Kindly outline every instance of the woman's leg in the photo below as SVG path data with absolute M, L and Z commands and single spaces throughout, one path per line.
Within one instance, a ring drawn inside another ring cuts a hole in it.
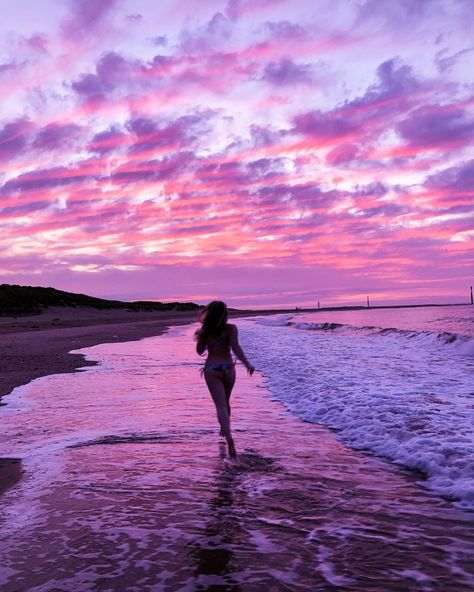
M 231 413 L 230 398 L 236 379 L 236 373 L 234 368 L 229 372 L 228 372 L 224 378 L 224 386 L 227 404 L 228 414 L 230 418 Z
M 230 399 L 233 387 L 234 387 L 236 378 L 236 374 L 235 369 L 233 369 L 227 373 L 223 379 L 224 386 L 227 405 L 228 414 L 230 419 L 231 412 Z M 220 430 L 220 436 L 224 436 L 222 429 Z
M 211 369 L 209 370 L 205 369 L 204 374 L 205 380 L 215 405 L 218 419 L 221 429 L 222 434 L 227 438 L 231 438 L 231 435 L 228 410 L 223 378 L 219 373 Z
M 232 437 L 229 418 L 228 405 L 224 383 L 224 381 L 221 374 L 214 370 L 210 369 L 204 371 L 204 376 L 215 405 L 218 419 L 221 429 L 222 435 L 226 438 L 230 456 L 236 459 L 237 455 Z

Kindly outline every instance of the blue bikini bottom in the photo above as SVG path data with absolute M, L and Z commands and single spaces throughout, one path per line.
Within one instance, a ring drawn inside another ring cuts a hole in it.
M 215 364 L 205 365 L 203 369 L 202 368 L 202 373 L 206 370 L 213 370 L 219 373 L 224 377 L 228 374 L 235 368 L 236 362 L 231 362 L 233 363 L 227 363 Z

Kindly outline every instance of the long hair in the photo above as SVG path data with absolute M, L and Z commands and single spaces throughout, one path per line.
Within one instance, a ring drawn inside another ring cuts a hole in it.
M 195 339 L 204 344 L 210 336 L 220 336 L 225 334 L 228 317 L 228 312 L 227 305 L 221 301 L 212 301 L 204 308 L 200 315 L 199 320 L 201 322 L 201 326 L 195 333 Z

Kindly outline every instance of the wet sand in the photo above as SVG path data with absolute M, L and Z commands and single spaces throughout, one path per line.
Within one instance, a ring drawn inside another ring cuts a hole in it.
M 68 353 L 72 350 L 95 345 L 101 343 L 129 341 L 162 334 L 169 326 L 195 322 L 197 312 L 157 312 L 99 311 L 88 308 L 50 308 L 41 314 L 21 317 L 0 317 L 0 407 L 2 404 L 1 399 L 15 388 L 39 377 L 54 374 L 75 372 L 78 368 L 96 364 L 96 361 L 86 361 L 83 355 Z M 16 459 L 0 459 L 0 495 L 21 479 L 21 463 Z
M 58 308 L 49 308 L 40 315 L 13 317 L 0 317 L 0 399 L 12 391 L 15 387 L 25 384 L 38 377 L 52 374 L 73 372 L 78 368 L 96 362 L 84 362 L 84 357 L 79 354 L 69 354 L 69 351 L 101 343 L 131 341 L 163 333 L 168 326 L 194 322 L 197 316 L 197 312 L 162 312 L 100 311 L 88 308 Z
M 103 361 L 103 367 L 92 367 L 81 373 L 48 377 L 24 389 L 14 400 L 21 413 L 21 431 L 14 412 L 5 415 L 9 440 L 0 444 L 23 450 L 26 478 L 0 498 L 0 509 L 6 517 L 0 529 L 0 583 L 3 592 L 23 590 L 99 591 L 248 592 L 301 590 L 332 592 L 472 592 L 474 585 L 474 516 L 427 492 L 414 475 L 378 458 L 348 450 L 324 427 L 302 422 L 270 398 L 257 373 L 249 379 L 241 369 L 233 399 L 233 425 L 241 459 L 240 467 L 229 464 L 218 432 L 213 406 L 199 374 L 199 365 L 189 344 L 191 329 L 179 328 L 164 336 L 134 344 L 112 344 L 96 347 L 90 355 Z M 43 411 L 52 392 L 56 394 L 57 415 Z

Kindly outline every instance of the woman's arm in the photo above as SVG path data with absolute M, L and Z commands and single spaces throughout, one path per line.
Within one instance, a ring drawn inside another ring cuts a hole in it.
M 253 374 L 254 370 L 255 370 L 246 357 L 239 343 L 238 338 L 238 328 L 234 325 L 230 325 L 230 335 L 229 333 L 230 341 L 230 345 L 233 351 L 237 357 L 246 367 L 249 374 Z
M 196 350 L 199 355 L 202 355 L 206 349 L 207 346 L 202 337 L 199 330 L 195 330 L 197 331 L 194 334 L 194 338 L 196 341 Z
M 196 350 L 199 355 L 201 355 L 205 352 L 206 348 L 206 345 L 198 339 L 197 343 L 196 344 Z

